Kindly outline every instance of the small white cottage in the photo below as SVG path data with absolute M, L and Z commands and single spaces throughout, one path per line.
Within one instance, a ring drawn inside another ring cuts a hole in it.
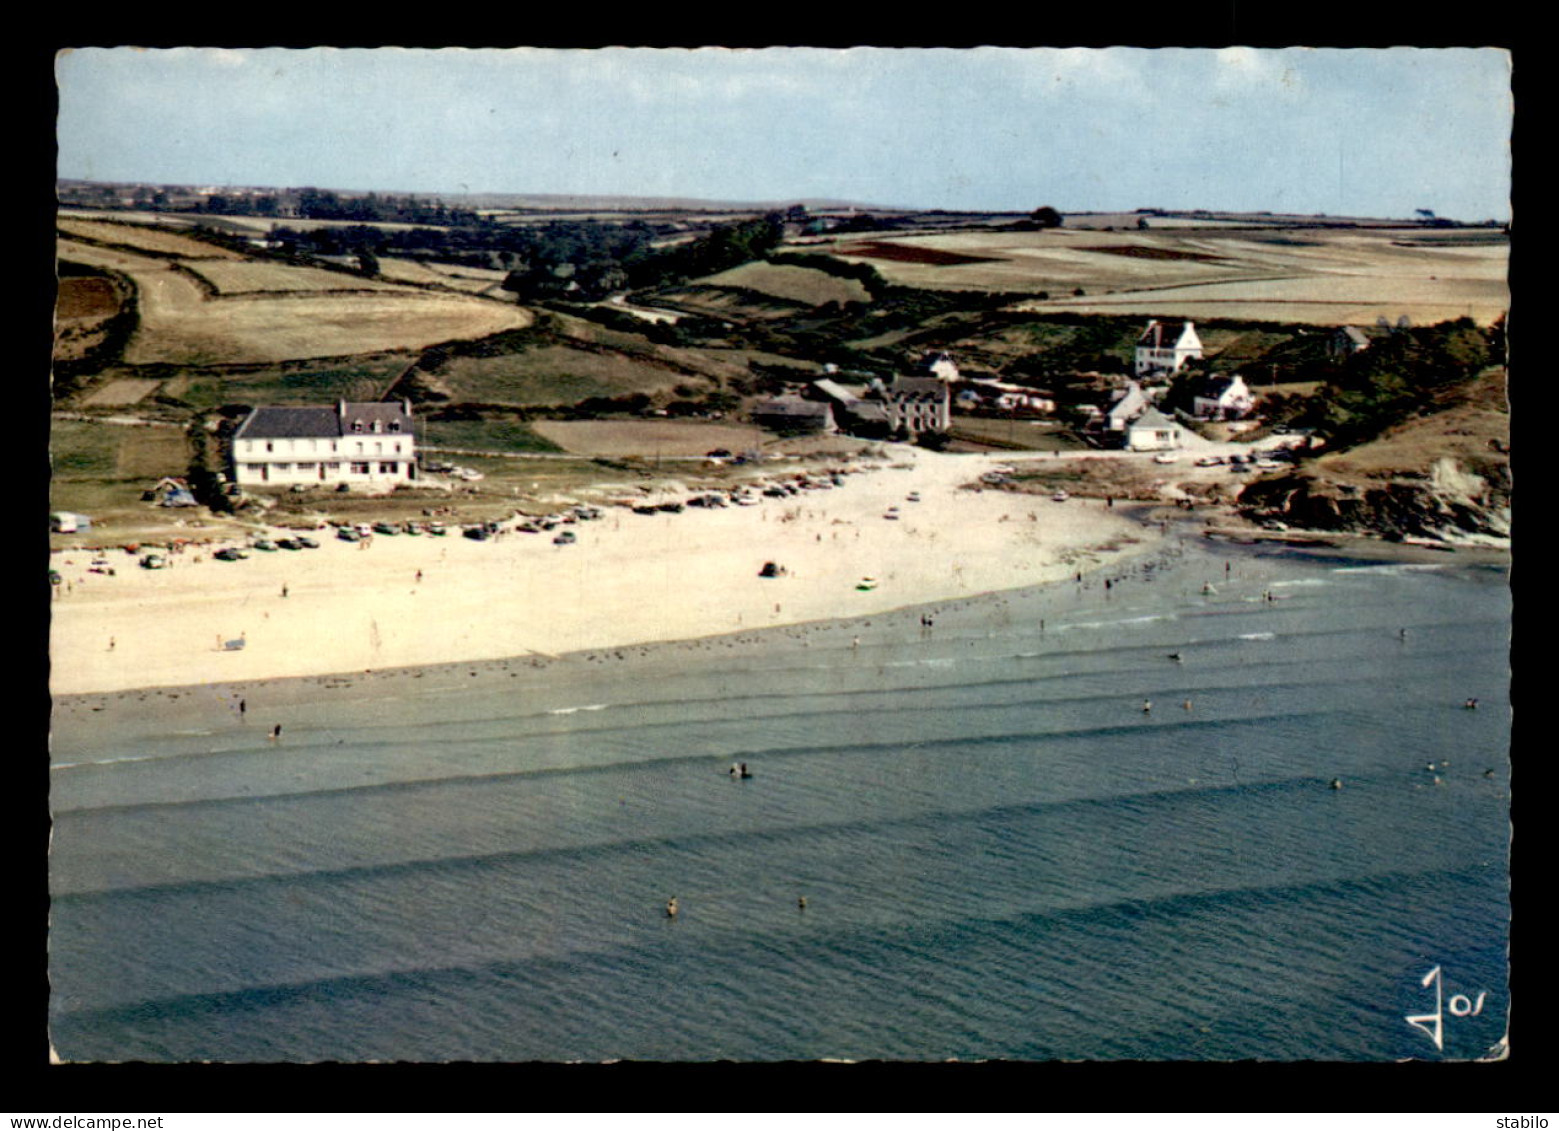
M 1165 451 L 1181 447 L 1182 427 L 1154 408 L 1148 408 L 1126 427 L 1126 447 L 1135 451 Z

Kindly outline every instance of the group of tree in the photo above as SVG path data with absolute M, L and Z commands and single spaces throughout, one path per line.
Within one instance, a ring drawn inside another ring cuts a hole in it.
M 1345 448 L 1369 440 L 1393 425 L 1433 409 L 1442 397 L 1490 366 L 1502 363 L 1502 327 L 1486 329 L 1466 317 L 1430 326 L 1405 328 L 1379 339 L 1343 360 L 1320 392 L 1320 431 L 1334 448 Z
M 646 230 L 613 225 L 610 229 L 624 238 L 589 241 L 582 238 L 588 232 L 577 226 L 542 229 L 522 256 L 518 256 L 502 286 L 523 301 L 538 301 L 550 298 L 577 301 L 597 301 L 616 291 L 665 285 L 722 271 L 768 255 L 783 239 L 783 217 L 778 212 L 760 218 L 718 225 L 690 242 L 664 247 L 652 246 Z

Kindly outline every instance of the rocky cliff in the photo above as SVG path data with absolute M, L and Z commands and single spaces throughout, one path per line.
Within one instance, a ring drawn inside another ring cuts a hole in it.
M 1503 372 L 1486 374 L 1468 386 L 1457 400 L 1440 411 L 1404 423 L 1367 445 L 1309 460 L 1293 472 L 1254 481 L 1241 492 L 1237 505 L 1248 518 L 1280 521 L 1292 527 L 1313 530 L 1378 534 L 1390 538 L 1429 538 L 1450 541 L 1510 537 L 1512 483 L 1509 456 L 1509 420 Z
M 1337 481 L 1303 471 L 1250 484 L 1239 497 L 1240 510 L 1253 519 L 1277 519 L 1292 527 L 1313 530 L 1378 534 L 1390 538 L 1413 537 L 1457 541 L 1472 537 L 1508 539 L 1510 532 L 1510 484 L 1507 464 L 1473 468 L 1451 458 L 1440 458 L 1426 474 L 1402 473 L 1384 482 L 1364 484 Z

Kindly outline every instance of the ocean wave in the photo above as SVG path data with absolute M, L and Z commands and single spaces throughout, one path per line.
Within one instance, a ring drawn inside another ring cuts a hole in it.
M 1135 617 L 1112 620 L 1076 622 L 1056 626 L 1058 630 L 1111 628 L 1132 625 L 1146 624 L 1165 621 L 1174 621 L 1179 619 L 1178 614 L 1152 614 Z
M 1406 574 L 1430 572 L 1442 572 L 1450 568 L 1449 563 L 1384 563 L 1366 565 L 1334 567 L 1330 572 L 1338 574 L 1368 574 L 1378 576 L 1397 576 Z

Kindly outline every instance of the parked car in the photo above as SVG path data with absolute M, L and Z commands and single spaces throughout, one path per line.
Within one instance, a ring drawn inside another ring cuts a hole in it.
M 277 543 L 269 539 L 262 538 L 256 540 L 253 544 L 253 549 L 264 552 L 275 552 L 278 548 Z
M 473 526 L 466 528 L 463 532 L 465 537 L 478 541 L 486 541 L 492 536 L 485 526 Z
M 575 543 L 577 539 L 574 531 L 563 531 L 553 538 L 553 544 L 563 545 Z
M 295 538 L 289 537 L 277 539 L 276 544 L 278 548 L 290 551 L 300 551 L 303 547 L 301 543 Z
M 167 559 L 160 554 L 150 553 L 141 558 L 140 565 L 142 568 L 152 570 L 165 568 L 167 565 Z
M 340 540 L 348 542 L 360 542 L 362 537 L 355 528 L 348 526 L 343 526 L 338 528 L 336 536 Z
M 241 550 L 234 548 L 224 548 L 215 552 L 213 556 L 215 559 L 225 561 L 235 561 L 244 559 L 249 556 Z
M 1207 456 L 1196 459 L 1193 466 L 1200 467 L 1209 467 L 1222 466 L 1225 462 L 1224 458 L 1219 456 Z
M 373 532 L 379 534 L 392 536 L 400 533 L 399 529 L 391 523 L 385 521 L 381 521 L 374 524 L 373 528 Z

